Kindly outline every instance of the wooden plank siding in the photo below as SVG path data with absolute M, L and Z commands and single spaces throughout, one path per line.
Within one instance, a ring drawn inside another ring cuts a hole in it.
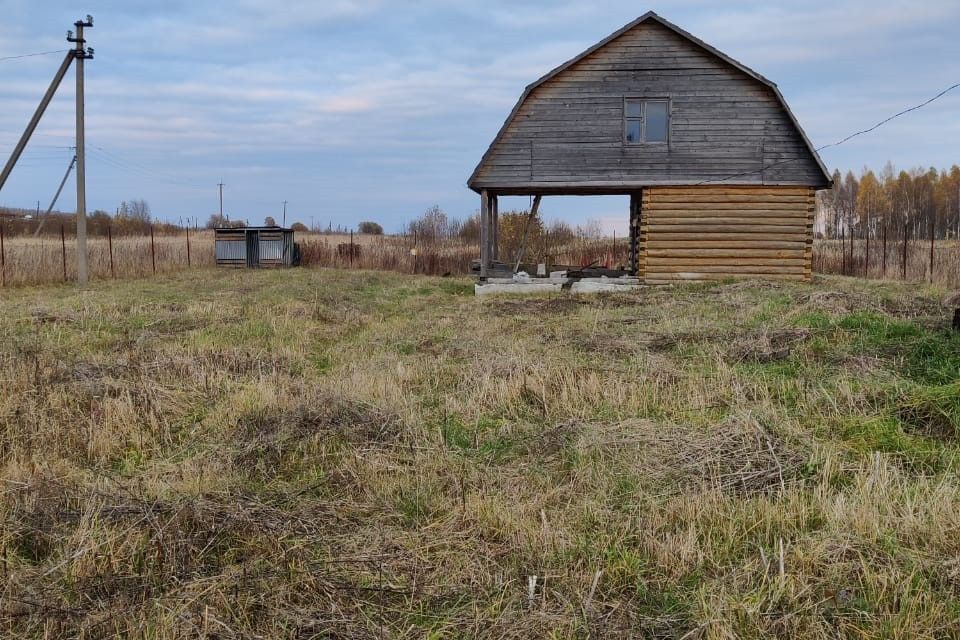
M 759 278 L 809 281 L 811 277 L 813 223 L 815 201 L 813 187 L 653 187 L 642 190 L 638 274 L 648 284 L 662 284 L 693 280 L 710 280 L 730 278 Z
M 504 194 L 569 193 L 627 193 L 649 185 L 693 185 L 712 180 L 718 184 L 828 186 L 830 181 L 775 86 L 671 25 L 659 18 L 642 20 L 572 64 L 530 86 L 470 179 L 470 188 Z M 628 144 L 624 142 L 624 101 L 627 97 L 669 99 L 670 118 L 668 143 Z

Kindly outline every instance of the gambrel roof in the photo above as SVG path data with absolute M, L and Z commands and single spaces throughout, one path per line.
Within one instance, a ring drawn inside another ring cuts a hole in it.
M 830 173 L 789 107 L 775 83 L 665 19 L 650 10 L 635 20 L 575 57 L 552 70 L 528 86 L 513 109 L 468 181 L 468 186 L 477 191 L 483 188 L 498 188 L 493 184 L 484 184 L 481 175 L 494 159 L 495 151 L 508 134 L 518 115 L 534 92 L 554 80 L 561 81 L 564 73 L 593 56 L 615 41 L 644 25 L 654 23 L 663 27 L 713 57 L 768 88 L 785 116 L 785 121 L 792 125 L 798 145 L 802 144 L 802 151 L 798 146 L 795 152 L 799 157 L 778 160 L 775 155 L 772 164 L 765 164 L 766 158 L 760 157 L 761 168 L 738 176 L 736 171 L 729 172 L 723 181 L 727 184 L 758 184 L 757 179 L 747 175 L 759 173 L 791 163 L 802 162 L 810 166 L 804 175 L 780 182 L 764 182 L 764 184 L 799 184 L 803 182 L 819 188 L 829 187 L 831 183 Z M 531 185 L 540 183 L 533 178 L 535 161 L 531 150 Z M 668 179 L 654 181 L 658 184 L 669 184 Z M 690 184 L 696 182 L 679 180 L 677 184 Z M 580 114 L 581 122 L 585 118 Z

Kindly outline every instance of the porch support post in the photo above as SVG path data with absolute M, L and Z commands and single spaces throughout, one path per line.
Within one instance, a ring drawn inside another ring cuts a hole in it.
M 485 280 L 488 276 L 491 256 L 490 255 L 490 200 L 488 192 L 482 189 L 481 194 L 480 221 L 480 279 Z
M 492 252 L 491 257 L 493 261 L 499 260 L 499 219 L 498 196 L 490 195 L 491 221 L 492 236 L 491 240 L 492 248 Z

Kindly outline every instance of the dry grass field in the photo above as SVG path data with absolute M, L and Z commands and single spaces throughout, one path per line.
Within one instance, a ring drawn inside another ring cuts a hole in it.
M 303 266 L 350 269 L 369 269 L 433 275 L 463 275 L 469 273 L 471 262 L 478 257 L 478 244 L 455 238 L 442 239 L 435 241 L 411 236 L 353 235 L 353 243 L 359 247 L 351 257 L 349 234 L 303 233 L 296 234 Z M 150 236 L 117 236 L 113 238 L 113 269 L 110 260 L 110 243 L 106 237 L 91 237 L 88 241 L 90 276 L 93 280 L 126 279 L 181 271 L 191 268 L 208 268 L 214 265 L 214 233 L 208 230 L 190 231 L 190 253 L 188 257 L 186 232 L 155 236 L 152 253 Z M 76 237 L 52 238 L 9 237 L 5 240 L 1 284 L 8 287 L 57 283 L 76 280 Z M 621 238 L 618 244 L 610 239 L 576 239 L 554 248 L 547 255 L 544 247 L 532 247 L 525 257 L 527 261 L 549 260 L 553 264 L 587 265 L 591 263 L 614 266 L 628 263 L 627 243 Z M 410 253 L 416 247 L 417 255 Z
M 111 271 L 111 241 L 104 237 L 88 237 L 89 272 L 92 279 L 133 278 L 149 275 L 168 273 L 193 267 L 208 267 L 214 264 L 213 233 L 208 231 L 190 231 L 190 254 L 188 262 L 186 234 L 172 235 L 155 235 L 151 254 L 151 236 L 117 236 L 112 239 L 113 267 Z M 14 237 L 6 239 L 2 281 L 8 286 L 57 283 L 76 280 L 76 238 L 68 235 L 63 241 L 58 237 Z
M 30 638 L 941 638 L 960 635 L 960 337 L 950 332 L 939 289 L 821 276 L 813 285 L 719 282 L 604 296 L 475 299 L 469 281 L 378 272 L 322 270 L 242 271 L 204 269 L 147 279 L 3 291 L 0 297 L 0 514 L 0 636 Z
M 837 240 L 818 240 L 814 243 L 813 268 L 815 272 L 827 274 L 841 274 L 878 279 L 903 279 L 903 242 L 891 240 L 887 245 L 885 257 L 882 242 L 871 241 L 869 266 L 867 262 L 867 249 L 865 240 L 857 239 L 851 249 L 849 241 L 842 243 Z M 930 241 L 913 240 L 907 243 L 907 258 L 906 281 L 925 281 L 947 287 L 956 287 L 960 282 L 960 240 L 937 240 L 934 245 L 933 268 L 931 278 Z

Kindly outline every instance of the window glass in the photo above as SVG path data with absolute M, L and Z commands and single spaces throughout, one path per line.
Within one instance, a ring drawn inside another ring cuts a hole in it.
M 637 119 L 632 120 L 627 120 L 626 125 L 626 138 L 627 142 L 635 143 L 641 141 L 641 120 Z
M 634 117 L 639 119 L 642 115 L 642 101 L 638 100 L 629 100 L 629 98 L 626 102 L 626 117 L 630 118 Z
M 662 101 L 651 101 L 645 103 L 646 113 L 645 121 L 646 119 L 645 142 L 666 142 L 668 137 L 668 116 L 667 103 Z

